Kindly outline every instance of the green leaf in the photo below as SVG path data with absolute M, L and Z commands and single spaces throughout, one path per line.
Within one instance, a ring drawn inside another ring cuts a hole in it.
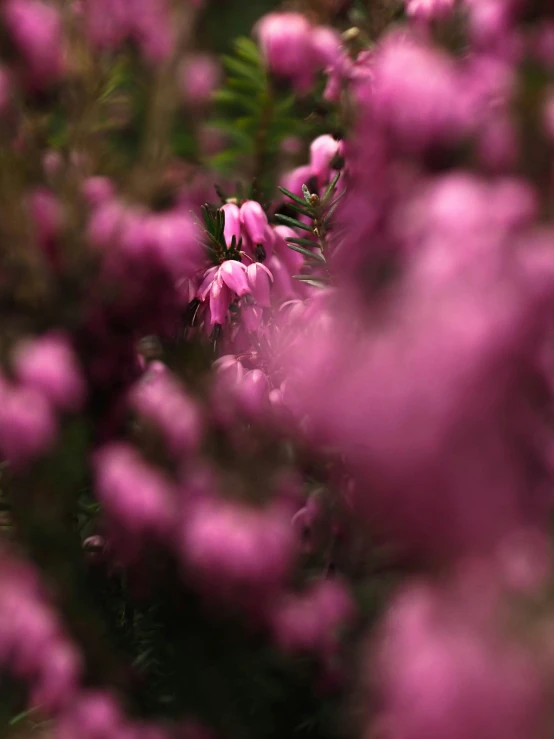
M 340 201 L 344 196 L 346 194 L 346 190 L 342 190 L 337 196 L 329 205 L 329 208 L 334 208 Z
M 230 88 L 242 91 L 248 94 L 259 93 L 260 91 L 260 87 L 257 81 L 253 82 L 249 79 L 234 77 L 229 77 L 226 82 L 226 86 Z
M 260 106 L 258 101 L 250 95 L 242 94 L 229 89 L 221 89 L 213 93 L 212 100 L 216 103 L 235 106 L 239 108 L 245 108 L 254 114 L 258 114 Z
M 236 52 L 239 56 L 253 64 L 260 66 L 263 64 L 260 52 L 256 44 L 250 39 L 246 37 L 240 37 L 235 40 L 234 44 Z
M 340 171 L 335 174 L 335 175 L 331 181 L 325 192 L 323 197 L 321 199 L 324 203 L 334 190 L 339 179 L 341 175 Z
M 293 228 L 299 228 L 303 230 L 307 231 L 311 233 L 313 232 L 312 226 L 303 223 L 295 219 L 285 215 L 280 214 L 276 214 L 275 218 L 285 224 Z
M 305 203 L 301 206 L 296 204 L 297 203 L 286 203 L 287 207 L 288 207 L 302 214 L 303 215 L 313 219 L 313 215 L 311 211 L 310 211 L 306 208 Z
M 327 263 L 324 257 L 316 252 L 312 252 L 305 248 L 299 245 L 289 242 L 288 245 L 291 249 L 301 254 L 306 257 L 323 264 Z
M 264 72 L 259 67 L 251 65 L 233 57 L 225 55 L 222 59 L 225 66 L 230 72 L 236 74 L 240 78 L 246 78 L 254 83 L 262 89 L 264 89 L 266 80 Z
M 311 247 L 317 246 L 317 242 L 311 240 L 300 238 L 291 238 L 293 237 L 285 239 L 289 245 L 290 244 L 292 243 Z
M 306 204 L 304 200 L 285 188 L 281 186 L 279 186 L 279 190 L 285 195 L 295 202 L 303 206 L 307 205 Z
M 320 280 L 317 280 L 311 277 L 302 275 L 295 275 L 294 278 L 300 281 L 315 287 L 322 288 L 326 287 L 328 284 Z

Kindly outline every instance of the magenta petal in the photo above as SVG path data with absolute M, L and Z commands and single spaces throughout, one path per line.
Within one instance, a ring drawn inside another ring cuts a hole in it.
M 270 307 L 270 283 L 273 279 L 271 273 L 265 266 L 260 263 L 253 263 L 247 267 L 248 280 L 253 297 L 260 306 L 266 307 Z
M 240 212 L 240 218 L 246 232 L 251 240 L 255 244 L 259 244 L 264 242 L 265 231 L 268 224 L 267 217 L 260 204 L 255 201 L 245 201 L 241 207 Z
M 227 313 L 232 297 L 230 290 L 225 284 L 220 284 L 217 279 L 213 281 L 210 292 L 209 304 L 210 312 L 210 320 L 211 324 L 219 324 L 223 325 L 226 321 Z
M 216 277 L 217 267 L 212 267 L 206 271 L 202 282 L 200 286 L 197 291 L 197 297 L 204 302 L 211 288 L 213 282 Z
M 242 263 L 235 260 L 226 260 L 221 266 L 219 270 L 219 276 L 226 286 L 240 297 L 250 292 L 250 290 L 246 276 L 246 267 Z
M 225 241 L 228 247 L 231 245 L 233 237 L 235 237 L 237 245 L 241 237 L 241 226 L 240 211 L 237 205 L 229 203 L 222 206 L 221 211 L 225 214 L 224 235 Z

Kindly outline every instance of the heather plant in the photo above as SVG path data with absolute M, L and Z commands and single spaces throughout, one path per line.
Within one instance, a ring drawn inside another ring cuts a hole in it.
M 212 0 L 0 0 L 0 488 L 0 730 L 3 735 L 95 739 L 255 739 L 277 737 L 394 739 L 544 739 L 552 735 L 554 676 L 552 574 L 554 232 L 553 227 L 554 13 L 542 0 L 313 0 L 282 5 Z

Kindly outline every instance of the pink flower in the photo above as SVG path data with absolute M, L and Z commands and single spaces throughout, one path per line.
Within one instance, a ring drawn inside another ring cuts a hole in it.
M 209 313 L 210 315 L 209 322 L 211 326 L 216 324 L 221 325 L 225 324 L 229 307 L 233 297 L 230 289 L 223 283 L 217 279 L 214 279 L 211 285 L 209 293 Z
M 311 64 L 312 52 L 312 26 L 303 14 L 291 12 L 285 13 L 274 12 L 264 16 L 258 23 L 256 30 L 264 57 L 269 68 L 275 75 L 290 78 L 302 88 L 310 84 L 312 76 Z
M 313 174 L 317 177 L 320 187 L 324 184 L 329 182 L 331 178 L 331 163 L 336 156 L 342 153 L 342 142 L 335 140 L 331 135 L 322 135 L 315 139 L 310 146 L 310 168 Z
M 184 517 L 181 544 L 184 563 L 192 578 L 216 599 L 253 598 L 254 604 L 260 595 L 280 587 L 290 568 L 294 551 L 292 532 L 286 516 L 279 509 L 258 510 L 228 501 L 199 499 L 187 510 Z
M 291 275 L 283 261 L 278 256 L 274 255 L 268 260 L 268 266 L 273 277 L 273 291 L 276 297 L 285 300 L 291 298 L 297 297 L 297 290 Z
M 235 260 L 225 260 L 219 269 L 218 277 L 230 290 L 240 297 L 250 292 L 250 288 L 247 281 L 246 272 L 247 269 L 245 265 Z
M 377 121 L 391 132 L 396 144 L 409 151 L 419 152 L 434 146 L 457 142 L 467 129 L 468 123 L 463 97 L 460 93 L 462 81 L 453 60 L 440 50 L 403 36 L 396 32 L 385 37 L 375 55 L 373 84 L 370 88 L 372 97 L 374 115 Z
M 241 382 L 237 387 L 237 391 L 242 408 L 251 416 L 258 416 L 266 410 L 268 406 L 268 401 L 269 385 L 267 377 L 261 370 L 256 369 L 247 372 Z
M 270 296 L 270 285 L 273 280 L 273 276 L 267 267 L 259 262 L 253 262 L 247 268 L 247 277 L 251 293 L 253 297 L 260 306 L 265 307 L 270 307 L 271 303 Z
M 148 220 L 147 227 L 153 250 L 172 277 L 177 280 L 186 277 L 190 277 L 205 265 L 206 258 L 200 242 L 200 235 L 199 230 L 193 218 L 187 213 L 175 210 L 157 214 L 152 214 Z
M 171 451 L 176 454 L 180 454 L 194 450 L 200 441 L 201 433 L 201 421 L 199 409 L 195 403 L 173 377 L 168 370 L 164 372 L 148 373 L 132 388 L 130 399 L 132 404 L 141 415 L 152 422 L 158 427 L 165 439 Z
M 324 656 L 334 653 L 340 629 L 352 619 L 354 612 L 353 603 L 344 585 L 337 579 L 332 580 L 323 580 L 313 585 L 304 593 L 286 596 L 276 607 L 272 615 L 272 627 L 274 638 L 281 649 L 290 652 L 312 651 Z
M 342 45 L 340 35 L 335 29 L 324 26 L 317 26 L 312 33 L 312 46 L 314 51 L 314 55 L 317 60 L 319 66 L 323 68 L 331 67 L 337 64 L 342 54 Z
M 251 200 L 243 203 L 240 209 L 240 217 L 242 225 L 248 236 L 254 245 L 261 244 L 264 242 L 265 231 L 268 224 L 267 217 L 259 203 Z
M 220 69 L 218 64 L 214 57 L 207 55 L 197 54 L 184 60 L 180 67 L 179 76 L 180 88 L 185 99 L 188 103 L 196 105 L 203 105 L 209 101 L 212 94 L 219 83 L 220 77 Z
M 406 0 L 406 14 L 411 17 L 428 21 L 443 18 L 449 15 L 454 10 L 455 0 Z
M 126 531 L 134 535 L 140 535 L 148 532 L 164 534 L 172 520 L 172 494 L 170 482 L 159 472 L 142 460 L 133 447 L 123 442 L 108 444 L 95 453 L 93 464 L 95 474 L 96 488 L 109 516 Z
M 67 338 L 61 334 L 47 334 L 35 339 L 19 343 L 16 348 L 14 358 L 14 366 L 16 374 L 21 383 L 42 393 L 54 406 L 67 411 L 75 411 L 82 405 L 86 392 L 85 383 L 77 359 Z
M 244 368 L 241 362 L 233 355 L 225 355 L 214 362 L 213 369 L 225 379 L 229 381 L 231 385 L 235 385 L 241 381 L 244 375 Z
M 377 693 L 377 703 L 381 708 L 376 727 L 406 739 L 472 739 L 485 736 L 491 739 L 518 739 L 543 735 L 540 728 L 545 719 L 541 679 L 531 656 L 501 633 L 499 625 L 503 619 L 479 611 L 481 592 L 467 592 L 463 601 L 449 593 L 423 584 L 405 589 L 389 608 L 381 634 L 380 651 L 372 665 Z
M 83 184 L 83 194 L 87 202 L 92 206 L 96 206 L 109 201 L 114 198 L 115 192 L 114 186 L 109 178 L 100 176 L 94 176 L 86 179 Z
M 261 325 L 263 316 L 260 308 L 253 305 L 243 305 L 241 309 L 241 315 L 242 323 L 248 332 L 254 333 L 258 331 Z
M 308 185 L 309 181 L 315 176 L 315 174 L 310 165 L 304 165 L 291 171 L 282 178 L 281 184 L 283 187 L 299 197 L 303 197 L 302 185 Z
M 63 70 L 62 59 L 62 32 L 60 16 L 54 7 L 41 0 L 6 0 L 2 8 L 3 17 L 16 44 L 19 48 L 28 66 L 32 83 L 41 86 L 59 78 Z
M 225 241 L 228 247 L 231 246 L 232 240 L 234 236 L 237 246 L 242 236 L 241 227 L 240 208 L 235 204 L 224 204 L 221 209 L 225 215 L 224 234 Z
M 51 405 L 42 393 L 27 387 L 20 388 L 6 385 L 0 388 L 0 450 L 5 458 L 17 465 L 24 463 L 48 451 L 55 441 L 57 430 L 56 420 Z

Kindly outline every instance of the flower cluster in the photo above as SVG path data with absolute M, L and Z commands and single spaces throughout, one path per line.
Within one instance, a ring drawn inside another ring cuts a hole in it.
M 549 734 L 554 681 L 551 526 L 554 473 L 554 209 L 554 19 L 546 3 L 518 0 L 411 0 L 378 4 L 375 17 L 346 2 L 309 3 L 313 13 L 276 10 L 261 18 L 221 64 L 195 37 L 197 17 L 209 28 L 216 1 L 92 0 L 61 4 L 43 0 L 4 0 L 0 10 L 0 298 L 4 325 L 0 337 L 0 513 L 8 531 L 0 560 L 0 669 L 25 691 L 25 705 L 50 720 L 59 739 L 200 739 L 211 735 L 204 722 L 228 737 L 291 735 L 312 722 L 325 738 L 324 720 L 301 714 L 313 700 L 363 704 L 351 725 L 355 735 L 411 739 L 535 739 Z M 278 729 L 257 725 L 258 716 L 272 715 Z M 234 120 L 217 118 L 228 104 Z M 234 689 L 249 693 L 246 709 Z

